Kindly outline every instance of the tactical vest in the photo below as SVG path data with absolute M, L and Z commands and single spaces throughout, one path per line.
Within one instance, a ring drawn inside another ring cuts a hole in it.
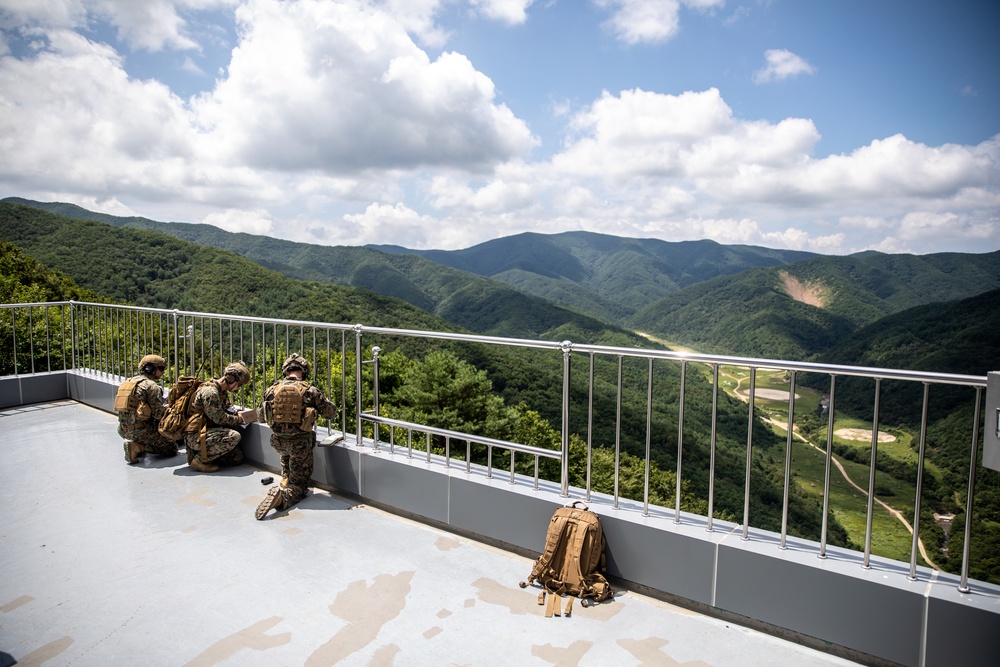
M 120 415 L 129 415 L 133 414 L 140 420 L 148 420 L 152 414 L 152 409 L 144 400 L 140 400 L 137 395 L 137 387 L 144 378 L 134 379 L 125 380 L 119 387 L 116 393 L 114 405 L 114 410 Z
M 304 395 L 309 386 L 304 384 L 281 384 L 275 388 L 272 404 L 272 417 L 273 423 L 288 424 L 299 426 L 303 423 L 305 412 Z
M 114 408 L 115 412 L 133 412 L 137 409 L 139 402 L 138 398 L 135 394 L 135 388 L 140 380 L 130 379 L 122 383 L 118 388 L 115 399 Z

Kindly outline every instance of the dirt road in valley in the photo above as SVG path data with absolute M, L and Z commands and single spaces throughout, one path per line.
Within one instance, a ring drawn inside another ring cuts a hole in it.
M 902 513 L 876 497 L 873 501 L 885 509 L 894 517 L 903 524 L 912 536 L 914 530 Z M 835 458 L 831 458 L 832 462 L 845 480 L 858 491 L 866 497 L 868 496 L 868 491 L 857 484 L 852 480 L 841 463 Z M 942 569 L 932 561 L 922 541 L 918 539 L 918 548 L 923 559 L 933 568 L 940 571 Z M 825 450 L 814 444 L 799 434 L 794 432 L 794 437 L 820 452 L 825 456 Z M 788 432 L 788 423 L 768 419 L 764 420 Z M 881 432 L 879 438 L 881 442 Z

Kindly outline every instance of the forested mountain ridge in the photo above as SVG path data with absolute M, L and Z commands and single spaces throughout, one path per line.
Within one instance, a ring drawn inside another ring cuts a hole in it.
M 161 222 L 138 217 L 121 217 L 92 212 L 72 204 L 35 202 L 17 198 L 6 198 L 3 203 L 24 205 L 76 219 L 91 219 L 117 227 L 152 230 L 198 244 L 231 251 L 292 278 L 357 287 L 389 297 L 399 299 L 470 331 L 488 335 L 521 338 L 546 338 L 551 331 L 568 329 L 580 332 L 591 342 L 611 342 L 607 336 L 628 338 L 634 345 L 642 341 L 627 332 L 587 314 L 566 309 L 500 282 L 438 264 L 414 255 L 388 254 L 371 248 L 313 245 L 242 233 L 231 233 L 209 225 Z
M 926 418 L 926 457 L 940 472 L 933 478 L 925 476 L 924 494 L 934 512 L 955 514 L 945 551 L 937 556 L 938 564 L 955 573 L 962 564 L 964 524 L 970 518 L 964 503 L 969 481 L 969 447 L 974 428 L 979 439 L 984 425 L 974 421 L 978 394 L 970 387 L 935 384 L 927 389 L 929 401 L 926 417 L 922 414 L 925 387 L 919 382 L 885 381 L 878 393 L 871 379 L 841 376 L 836 387 L 837 411 L 865 420 L 872 420 L 874 397 L 879 396 L 879 418 L 882 425 L 901 426 L 916 434 Z M 885 317 L 852 333 L 825 354 L 830 363 L 886 368 L 898 368 L 982 377 L 991 371 L 1000 370 L 1000 289 L 961 300 L 918 306 Z M 1000 473 L 980 466 L 977 470 L 972 539 L 970 549 L 973 576 L 1000 584 Z M 806 374 L 801 383 L 825 392 L 830 386 L 830 377 Z M 925 506 L 922 521 L 926 527 L 934 518 Z
M 415 254 L 445 265 L 498 280 L 571 308 L 588 312 L 618 323 L 627 323 L 635 312 L 652 301 L 699 282 L 761 266 L 777 266 L 815 256 L 815 253 L 741 245 L 723 245 L 709 240 L 670 242 L 657 239 L 633 239 L 581 231 L 551 234 L 525 233 L 488 241 L 466 249 L 450 251 L 405 249 L 398 246 L 370 246 L 389 252 Z
M 76 300 L 96 302 L 104 299 L 95 293 L 77 286 L 73 280 L 61 272 L 48 268 L 24 252 L 20 247 L 5 241 L 0 241 L 0 303 L 35 303 Z
M 21 205 L 0 203 L 0 239 L 14 244 L 50 268 L 60 271 L 82 288 L 118 302 L 144 306 L 210 312 L 334 322 L 363 322 L 372 326 L 404 326 L 427 329 L 456 330 L 455 326 L 407 303 L 355 288 L 293 280 L 231 252 L 191 243 L 155 232 L 117 228 L 93 220 L 77 220 Z
M 857 330 L 827 352 L 830 363 L 895 368 L 901 367 L 936 372 L 981 375 L 1000 368 L 1000 288 L 968 298 L 914 307 L 885 317 L 872 324 Z
M 632 323 L 639 329 L 662 338 L 709 351 L 746 356 L 798 360 L 828 361 L 825 353 L 859 329 L 907 308 L 974 296 L 988 290 L 1000 288 L 1000 251 L 981 255 L 948 253 L 920 256 L 865 253 L 857 256 L 812 258 L 784 266 L 759 268 L 695 284 L 647 306 L 636 314 Z

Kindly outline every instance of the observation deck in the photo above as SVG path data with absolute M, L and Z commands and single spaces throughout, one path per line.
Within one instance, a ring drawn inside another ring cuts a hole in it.
M 253 512 L 265 489 L 260 480 L 273 474 L 249 463 L 208 475 L 191 471 L 183 453 L 173 458 L 146 456 L 133 467 L 125 464 L 115 416 L 76 401 L 64 400 L 0 409 L 0 429 L 3 433 L 0 582 L 0 665 L 135 665 L 711 665 L 832 667 L 855 662 L 625 590 L 616 591 L 615 600 L 582 608 L 577 601 L 569 617 L 545 618 L 536 601 L 537 589 L 517 586 L 530 572 L 532 559 L 363 504 L 320 488 L 294 507 L 255 521 Z M 531 526 L 543 541 L 545 526 Z

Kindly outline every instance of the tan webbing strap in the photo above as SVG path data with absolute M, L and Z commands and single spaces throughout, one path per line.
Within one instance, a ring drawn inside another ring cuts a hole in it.
M 545 602 L 546 591 L 542 590 L 539 594 L 537 600 L 537 604 L 542 606 Z
M 561 616 L 560 609 L 560 597 L 553 594 L 550 598 L 550 602 L 553 609 L 553 613 L 556 617 Z
M 534 566 L 529 582 L 540 577 L 549 569 L 555 557 L 558 546 L 562 540 L 563 533 L 566 529 L 568 522 L 568 518 L 564 516 L 559 516 L 554 519 L 555 526 L 550 525 L 547 534 L 547 538 L 543 553 Z
M 207 421 L 199 431 L 198 440 L 200 444 L 200 457 L 203 464 L 208 464 L 207 449 Z
M 553 607 L 558 604 L 555 599 L 557 599 L 555 595 L 550 595 L 546 606 L 545 617 L 550 619 L 553 615 Z
M 571 615 L 572 608 L 574 600 L 574 596 L 569 596 L 564 610 L 563 615 L 567 617 Z

